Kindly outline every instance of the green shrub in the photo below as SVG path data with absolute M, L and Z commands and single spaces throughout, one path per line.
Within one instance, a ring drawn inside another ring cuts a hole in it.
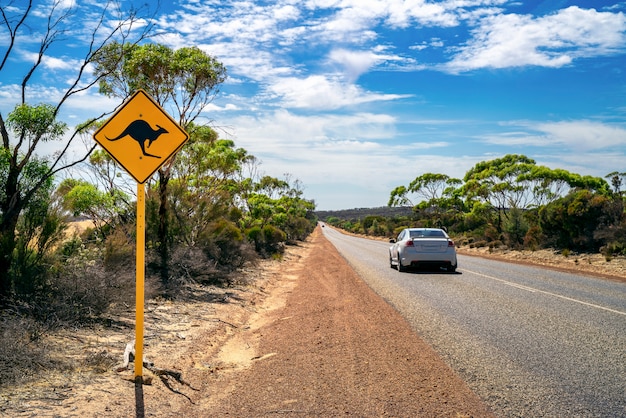
M 253 226 L 246 231 L 246 234 L 249 240 L 255 244 L 255 248 L 256 248 L 258 252 L 258 246 L 262 244 L 264 240 L 263 233 L 263 231 L 260 226 Z
M 617 255 L 626 255 L 626 243 L 614 241 L 607 244 L 600 249 L 600 252 L 606 257 L 611 257 Z
M 267 225 L 262 228 L 258 226 L 253 227 L 247 230 L 246 234 L 248 238 L 254 245 L 257 252 L 263 257 L 269 257 L 275 254 L 282 254 L 284 251 L 286 239 L 286 234 L 278 228 L 272 225 Z
M 544 240 L 544 238 L 540 228 L 537 226 L 533 226 L 528 229 L 525 235 L 523 241 L 524 247 L 529 250 L 534 251 L 541 247 Z
M 263 233 L 265 240 L 265 249 L 268 254 L 282 254 L 284 250 L 286 238 L 286 234 L 278 228 L 272 225 L 266 225 L 263 229 Z
M 503 228 L 505 233 L 506 233 L 508 245 L 514 248 L 519 248 L 524 243 L 524 239 L 530 228 L 524 216 L 524 213 L 519 209 L 511 209 L 508 214 L 509 215 L 504 224 Z
M 489 247 L 491 250 L 503 247 L 504 245 L 503 241 L 497 240 L 489 243 Z
M 199 236 L 197 246 L 202 249 L 204 253 L 219 270 L 225 273 L 230 272 L 242 266 L 253 258 L 248 250 L 248 245 L 241 230 L 231 221 L 224 218 L 219 219 L 210 223 Z

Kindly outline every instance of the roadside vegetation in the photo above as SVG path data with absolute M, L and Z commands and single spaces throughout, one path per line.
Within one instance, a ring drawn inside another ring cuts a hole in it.
M 136 210 L 135 183 L 91 137 L 115 109 L 94 109 L 93 117 L 72 128 L 59 118 L 69 103 L 91 88 L 122 103 L 140 87 L 153 97 L 188 133 L 191 139 L 146 182 L 146 296 L 163 300 L 181 298 L 188 284 L 230 286 L 239 282 L 238 270 L 262 258 L 281 257 L 286 245 L 297 244 L 310 234 L 317 223 L 314 201 L 305 199 L 301 183 L 288 174 L 278 179 L 261 173 L 259 160 L 220 134 L 202 114 L 227 78 L 227 70 L 219 61 L 193 46 L 175 50 L 148 41 L 152 30 L 149 3 L 136 10 L 114 1 L 104 3 L 98 26 L 83 28 L 79 3 L 66 9 L 60 1 L 48 9 L 48 23 L 33 53 L 32 65 L 16 78 L 11 58 L 27 49 L 33 24 L 29 20 L 36 12 L 33 0 L 0 7 L 0 24 L 8 37 L 0 48 L 0 75 L 21 87 L 12 111 L 0 114 L 0 338 L 0 388 L 27 380 L 45 368 L 69 368 L 70 364 L 47 357 L 45 335 L 60 328 L 110 324 L 112 306 L 134 305 Z M 604 180 L 539 166 L 525 156 L 512 155 L 478 164 L 461 180 L 438 174 L 425 174 L 391 192 L 389 207 L 403 208 L 392 216 L 377 215 L 348 219 L 329 216 L 327 222 L 353 232 L 391 237 L 405 226 L 445 226 L 460 244 L 537 248 L 551 246 L 567 251 L 602 251 L 607 257 L 626 253 L 626 224 L 623 183 L 626 173 L 612 172 Z M 44 73 L 47 56 L 55 47 L 82 48 L 74 79 L 68 80 L 55 103 L 38 103 L 42 86 L 34 84 L 33 75 Z M 83 46 L 63 44 L 69 31 L 80 31 L 89 42 Z
M 201 115 L 228 76 L 224 65 L 194 46 L 175 50 L 147 41 L 151 30 L 149 9 L 127 9 L 112 1 L 103 6 L 100 24 L 87 36 L 83 61 L 57 103 L 37 103 L 38 86 L 31 82 L 33 74 L 46 71 L 43 63 L 52 45 L 62 43 L 66 33 L 81 29 L 80 5 L 64 9 L 59 1 L 49 10 L 49 25 L 43 31 L 37 57 L 16 83 L 21 86 L 20 99 L 8 114 L 0 113 L 0 328 L 0 388 L 30 378 L 42 369 L 70 367 L 47 357 L 44 336 L 55 329 L 109 324 L 111 306 L 134 306 L 136 210 L 135 183 L 91 137 L 114 110 L 95 110 L 92 118 L 73 128 L 58 119 L 65 104 L 89 88 L 98 88 L 100 93 L 122 102 L 138 89 L 147 91 L 188 132 L 190 139 L 178 153 L 167 161 L 146 184 L 146 296 L 165 300 L 181 297 L 189 284 L 227 286 L 239 283 L 238 268 L 253 266 L 259 258 L 280 257 L 286 247 L 305 239 L 315 226 L 314 202 L 304 198 L 301 183 L 287 174 L 283 179 L 262 175 L 257 159 L 228 139 L 223 139 Z M 10 62 L 29 29 L 29 19 L 36 11 L 32 1 L 18 7 L 0 6 L 0 23 L 10 37 L 0 50 L 0 74 L 11 74 Z
M 444 174 L 426 173 L 391 191 L 388 206 L 395 211 L 387 216 L 382 210 L 375 214 L 340 212 L 319 214 L 321 219 L 332 225 L 354 233 L 392 237 L 406 227 L 444 227 L 459 246 L 536 250 L 550 248 L 565 254 L 572 252 L 602 253 L 607 260 L 618 255 L 626 256 L 625 172 L 611 172 L 604 178 L 584 176 L 561 169 L 554 169 L 537 165 L 535 161 L 523 155 L 507 155 L 503 157 L 478 163 L 466 173 L 463 179 L 451 178 Z M 405 208 L 405 212 L 398 213 L 398 208 Z

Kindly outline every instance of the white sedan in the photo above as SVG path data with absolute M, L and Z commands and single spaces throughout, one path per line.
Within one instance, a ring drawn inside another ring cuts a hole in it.
M 454 272 L 458 267 L 456 252 L 454 243 L 443 229 L 435 228 L 407 228 L 402 230 L 396 239 L 389 240 L 393 244 L 389 249 L 389 256 L 390 266 L 398 269 L 401 273 L 410 267 L 431 266 L 442 267 L 450 272 Z

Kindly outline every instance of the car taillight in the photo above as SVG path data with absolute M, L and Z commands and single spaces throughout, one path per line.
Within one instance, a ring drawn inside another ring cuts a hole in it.
M 448 240 L 448 247 L 454 247 L 455 245 L 453 241 L 452 240 Z
M 414 242 L 412 240 L 408 240 L 407 242 L 406 240 L 405 246 L 410 247 L 410 246 L 414 246 Z

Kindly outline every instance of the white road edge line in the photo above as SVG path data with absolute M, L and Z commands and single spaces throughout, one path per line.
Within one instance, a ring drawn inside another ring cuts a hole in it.
M 517 284 L 506 280 L 491 276 L 476 272 L 463 269 L 463 271 L 503 283 L 507 285 L 531 292 L 536 292 L 541 293 L 573 302 L 603 310 L 614 313 L 622 315 L 626 315 L 626 312 L 624 312 L 613 309 L 583 301 L 565 296 L 542 290 L 522 285 Z

